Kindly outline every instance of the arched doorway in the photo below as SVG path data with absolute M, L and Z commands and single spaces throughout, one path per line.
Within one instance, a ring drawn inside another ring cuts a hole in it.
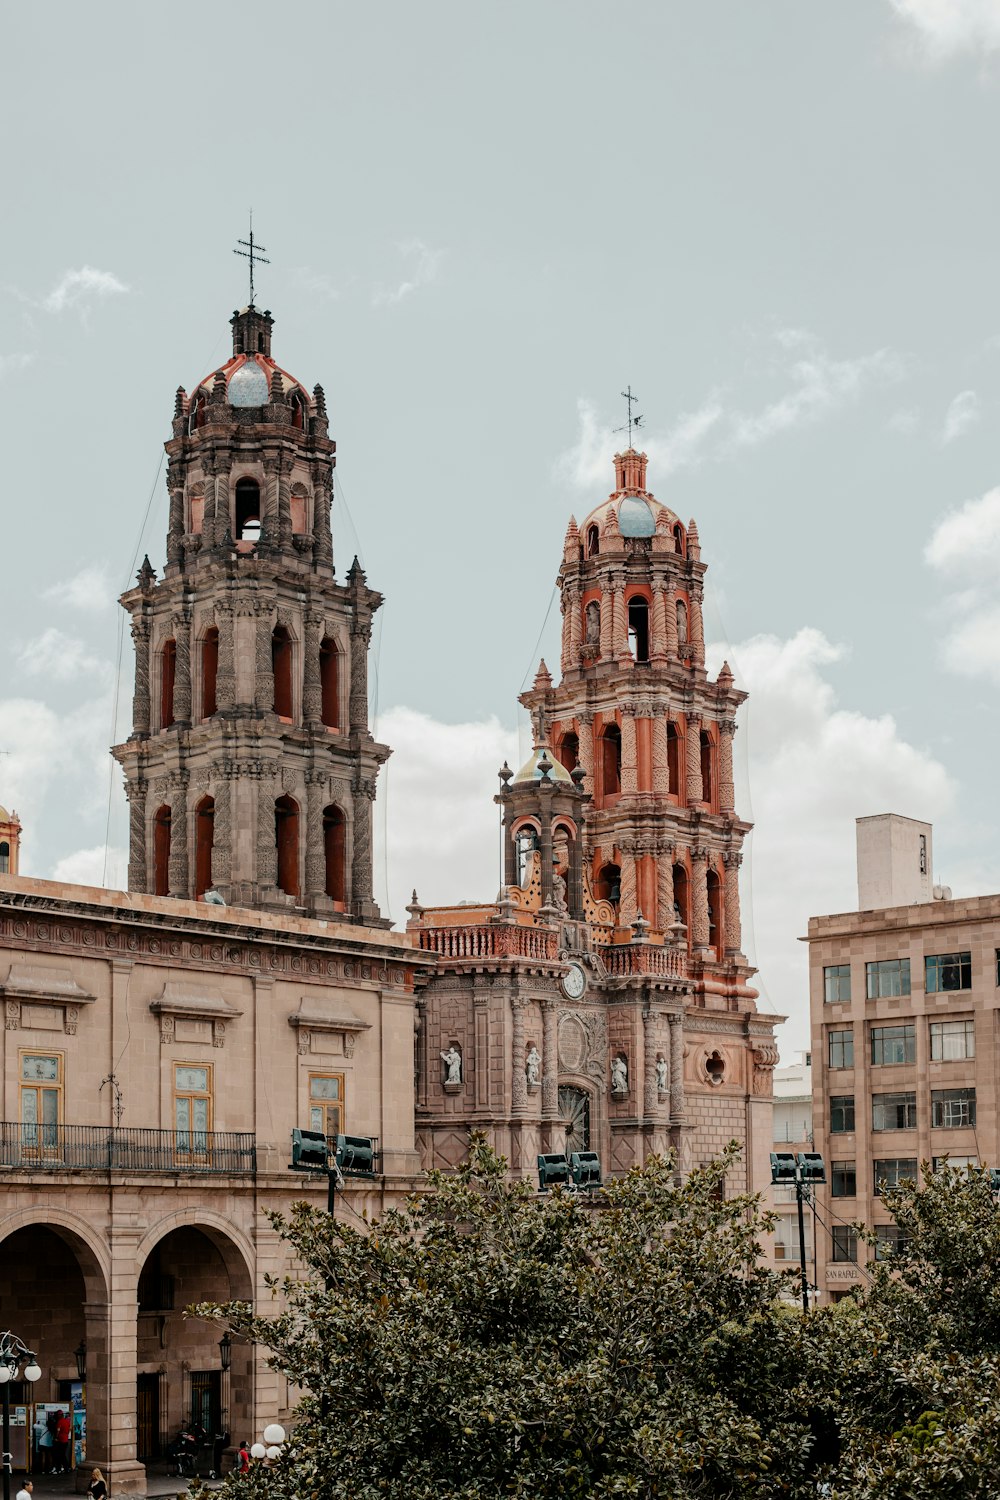
M 325 880 L 325 892 L 337 910 L 344 910 L 346 902 L 346 827 L 344 815 L 340 808 L 332 804 L 323 809 Z
M 215 805 L 213 796 L 206 796 L 197 804 L 195 820 L 195 896 L 199 897 L 212 887 L 212 859 L 214 839 L 214 827 Z
M 196 1303 L 251 1299 L 253 1288 L 252 1275 L 243 1255 L 233 1240 L 214 1225 L 181 1223 L 171 1228 L 150 1246 L 142 1260 L 137 1285 L 137 1388 L 136 1439 L 139 1459 L 147 1463 L 158 1459 L 183 1426 L 200 1426 L 212 1438 L 228 1433 L 237 1440 L 251 1430 L 252 1348 L 235 1340 L 231 1346 L 231 1369 L 225 1372 L 219 1343 L 223 1331 L 218 1323 L 185 1316 L 185 1309 Z
M 560 1117 L 566 1128 L 566 1150 L 567 1156 L 574 1152 L 591 1150 L 591 1103 L 590 1094 L 585 1090 L 571 1084 L 558 1088 L 558 1104 Z
M 299 894 L 299 810 L 297 802 L 288 795 L 283 795 L 275 801 L 275 831 L 277 854 L 277 881 L 279 888 L 296 899 Z

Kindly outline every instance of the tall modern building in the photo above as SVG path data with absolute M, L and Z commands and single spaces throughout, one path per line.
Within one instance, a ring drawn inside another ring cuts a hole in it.
M 1000 895 L 953 899 L 949 890 L 931 881 L 931 826 L 896 816 L 858 820 L 858 883 L 862 903 L 879 892 L 895 903 L 810 919 L 809 932 L 815 1148 L 826 1160 L 828 1182 L 819 1191 L 818 1273 L 821 1296 L 836 1301 L 860 1282 L 870 1251 L 857 1241 L 851 1222 L 859 1220 L 875 1227 L 883 1244 L 892 1245 L 897 1233 L 881 1203 L 882 1184 L 917 1177 L 920 1164 L 996 1164 L 1000 1159 L 995 1055 L 1000 1013 Z
M 735 1137 L 746 1149 L 733 1186 L 764 1181 L 771 1142 L 771 1072 L 777 1059 L 772 1016 L 759 1014 L 742 945 L 739 879 L 743 840 L 750 827 L 734 808 L 733 747 L 737 712 L 745 697 L 725 664 L 713 680 L 706 671 L 702 608 L 704 572 L 697 531 L 646 489 L 646 456 L 631 448 L 615 458 L 614 488 L 580 524 L 570 519 L 558 578 L 562 615 L 561 678 L 556 683 L 543 662 L 523 701 L 533 717 L 535 749 L 517 773 L 501 770 L 505 878 L 497 901 L 426 910 L 414 900 L 408 931 L 439 961 L 421 1000 L 417 1114 L 419 1144 L 426 1164 L 451 1166 L 463 1157 L 468 1127 L 485 1129 L 519 1172 L 533 1172 L 537 1153 L 596 1149 L 606 1172 L 622 1172 L 654 1151 L 676 1147 L 683 1165 L 710 1158 Z

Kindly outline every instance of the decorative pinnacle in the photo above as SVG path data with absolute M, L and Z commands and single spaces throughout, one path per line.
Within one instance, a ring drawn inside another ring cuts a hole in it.
M 249 217 L 249 240 L 239 240 L 238 245 L 246 248 L 234 248 L 233 253 L 249 261 L 250 291 L 249 306 L 253 308 L 255 299 L 254 276 L 254 270 L 255 264 L 269 264 L 267 257 L 262 253 L 265 248 L 255 242 L 253 232 L 252 208 Z
M 638 398 L 631 391 L 630 384 L 626 390 L 620 393 L 627 404 L 627 422 L 612 430 L 616 432 L 628 431 L 628 446 L 632 448 L 632 435 L 633 427 L 637 432 L 644 418 L 638 414 L 633 417 L 632 409 L 633 404 L 637 404 Z

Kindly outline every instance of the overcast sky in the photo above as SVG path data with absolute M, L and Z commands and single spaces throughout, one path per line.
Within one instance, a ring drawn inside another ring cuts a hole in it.
M 243 265 L 230 252 L 252 208 L 271 263 L 260 272 L 257 300 L 275 312 L 275 357 L 308 385 L 324 383 L 339 452 L 335 532 L 341 577 L 356 549 L 387 600 L 377 644 L 378 733 L 396 747 L 382 799 L 388 903 L 398 921 L 412 885 L 425 903 L 494 895 L 498 875 L 493 795 L 498 762 L 527 752 L 515 698 L 541 650 L 558 663 L 553 586 L 568 514 L 583 515 L 609 491 L 625 383 L 639 392 L 655 493 L 699 528 L 709 571 L 708 629 L 753 695 L 741 718 L 742 810 L 757 822 L 745 893 L 765 1004 L 791 1015 L 785 1048 L 805 1045 L 807 916 L 855 906 L 854 818 L 890 810 L 934 821 L 936 876 L 964 895 L 1000 890 L 994 791 L 1000 671 L 1000 194 L 1000 0 L 782 0 L 451 3 L 74 5 L 5 6 L 4 166 L 0 341 L 4 622 L 0 678 L 0 798 L 24 818 L 26 873 L 115 882 L 127 833 L 122 800 L 108 761 L 121 613 L 113 603 L 145 549 L 162 565 L 168 501 L 159 465 L 178 383 L 189 389 L 227 355 L 230 311 L 247 300 Z M 127 635 L 118 734 L 127 735 L 132 652 Z

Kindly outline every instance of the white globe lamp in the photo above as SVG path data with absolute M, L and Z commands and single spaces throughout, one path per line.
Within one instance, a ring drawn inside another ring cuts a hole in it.
M 286 1433 L 284 1428 L 278 1423 L 273 1423 L 264 1428 L 263 1435 L 263 1440 L 266 1445 L 271 1446 L 278 1445 L 284 1442 L 286 1438 Z
M 266 1456 L 269 1460 L 273 1461 L 281 1457 L 282 1449 L 276 1445 L 272 1445 L 266 1449 Z
M 5 1384 L 10 1380 L 11 1376 L 10 1368 L 5 1364 L 0 1364 L 0 1385 Z
M 264 1445 L 258 1442 L 251 1445 L 250 1453 L 252 1458 L 258 1460 L 265 1458 L 266 1452 Z
M 42 1371 L 39 1365 L 33 1361 L 26 1366 L 24 1370 L 24 1376 L 27 1381 L 32 1382 L 38 1381 L 42 1375 Z

